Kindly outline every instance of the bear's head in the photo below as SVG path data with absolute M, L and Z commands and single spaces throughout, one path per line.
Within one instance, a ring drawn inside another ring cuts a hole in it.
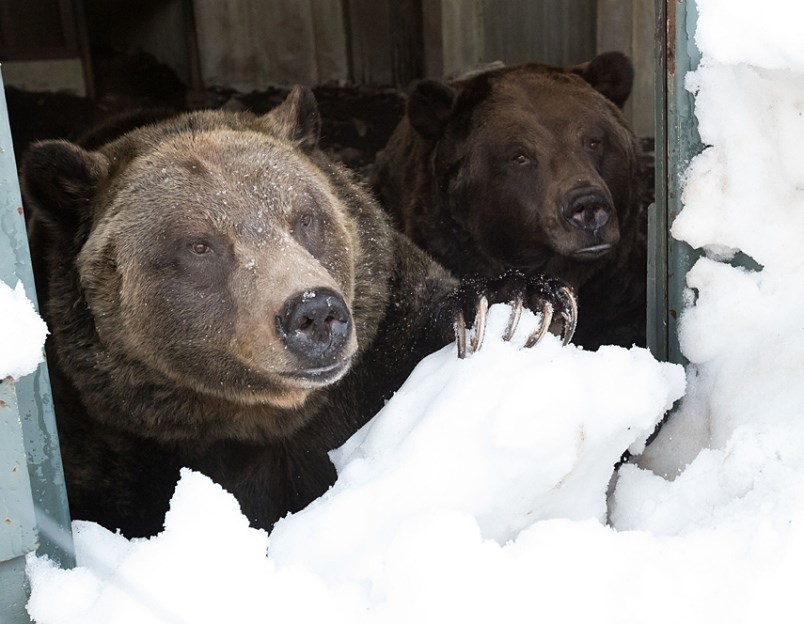
M 64 141 L 36 143 L 23 162 L 25 199 L 48 235 L 50 252 L 50 317 L 83 307 L 84 319 L 58 319 L 57 353 L 67 361 L 63 368 L 86 368 L 74 372 L 77 386 L 116 382 L 126 375 L 149 388 L 159 388 L 161 378 L 173 386 L 240 405 L 266 404 L 283 410 L 301 406 L 315 389 L 334 383 L 346 372 L 375 320 L 356 314 L 356 274 L 363 238 L 357 234 L 362 220 L 338 189 L 336 168 L 316 161 L 320 122 L 313 92 L 296 86 L 282 105 L 263 116 L 206 111 L 192 113 L 133 131 L 93 152 Z
M 638 163 L 638 143 L 619 111 L 632 90 L 633 70 L 629 59 L 620 53 L 604 53 L 584 65 L 564 70 L 536 64 L 497 68 L 448 83 L 426 80 L 419 83 L 408 99 L 406 119 L 422 141 L 431 145 L 428 177 L 434 180 L 433 199 L 447 214 L 447 226 L 465 232 L 495 272 L 501 264 L 529 271 L 546 271 L 580 285 L 584 263 L 611 256 L 619 244 L 624 221 L 631 220 L 635 202 L 635 179 Z

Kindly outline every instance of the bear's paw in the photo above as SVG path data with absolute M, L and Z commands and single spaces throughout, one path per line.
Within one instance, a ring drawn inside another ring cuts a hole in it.
M 486 321 L 489 305 L 493 303 L 509 303 L 513 307 L 503 338 L 507 341 L 511 340 L 518 325 L 522 310 L 526 307 L 540 315 L 540 324 L 526 341 L 525 347 L 530 348 L 539 343 L 551 327 L 560 334 L 565 345 L 569 343 L 575 331 L 578 313 L 577 295 L 569 285 L 562 280 L 541 275 L 526 275 L 517 270 L 511 270 L 494 279 L 473 278 L 463 280 L 447 302 L 458 347 L 458 356 L 463 359 L 481 348 L 485 333 Z M 474 333 L 469 337 L 468 326 L 472 322 L 474 326 Z

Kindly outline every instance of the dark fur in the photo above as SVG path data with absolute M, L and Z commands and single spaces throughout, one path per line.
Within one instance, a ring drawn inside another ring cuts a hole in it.
M 45 316 L 52 333 L 47 345 L 72 517 L 94 520 L 133 537 L 158 532 L 181 465 L 204 471 L 236 495 L 253 524 L 269 529 L 280 516 L 303 507 L 332 484 L 335 475 L 327 455 L 375 414 L 421 358 L 451 340 L 450 298 L 458 282 L 390 226 L 383 212 L 341 167 L 328 160 L 316 147 L 320 121 L 310 92 L 296 88 L 281 107 L 264 116 L 200 111 L 136 130 L 91 152 L 61 140 L 34 145 L 22 164 L 26 207 L 33 211 L 32 248 L 40 266 Z M 342 292 L 350 306 L 357 342 L 350 369 L 339 381 L 312 386 L 284 380 L 272 367 L 294 365 L 281 354 L 267 363 L 260 352 L 278 348 L 273 319 L 286 295 L 322 284 Z M 197 261 L 170 242 L 200 226 L 220 254 L 200 271 L 186 264 Z M 300 234 L 287 225 L 312 200 L 323 212 L 312 234 Z M 254 163 L 271 153 L 264 167 Z
M 583 65 L 566 70 L 535 63 L 492 69 L 447 83 L 426 80 L 418 84 L 409 97 L 405 116 L 376 162 L 371 182 L 399 228 L 457 276 L 494 275 L 513 266 L 528 273 L 544 273 L 564 279 L 580 289 L 580 317 L 576 342 L 592 349 L 606 342 L 627 345 L 644 343 L 645 269 L 645 211 L 639 202 L 639 144 L 618 109 L 627 100 L 634 77 L 630 61 L 620 53 L 606 53 Z M 574 189 L 585 185 L 599 186 L 610 197 L 614 209 L 608 223 L 593 235 L 573 227 L 561 216 L 562 204 Z M 605 243 L 616 246 L 604 257 L 582 258 L 573 254 L 579 249 Z

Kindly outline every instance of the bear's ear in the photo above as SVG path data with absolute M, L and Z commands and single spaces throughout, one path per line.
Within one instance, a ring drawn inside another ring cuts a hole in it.
M 453 103 L 455 99 L 455 91 L 446 84 L 431 80 L 423 80 L 418 83 L 408 99 L 406 113 L 411 126 L 423 137 L 434 140 L 440 138 L 451 114 Z
M 629 96 L 633 87 L 634 75 L 633 65 L 628 57 L 620 52 L 614 51 L 603 53 L 586 63 L 573 67 L 572 71 L 580 75 L 595 89 L 616 105 L 622 108 Z
M 282 103 L 270 111 L 261 118 L 263 122 L 271 132 L 281 138 L 297 144 L 304 152 L 309 152 L 317 147 L 321 129 L 321 117 L 315 96 L 309 87 L 299 85 L 295 85 Z
M 70 142 L 61 140 L 53 140 L 35 143 L 29 148 L 23 157 L 21 168 L 22 190 L 26 199 L 36 210 L 38 215 L 47 222 L 69 231 L 74 231 L 80 223 L 89 217 L 90 203 L 100 181 L 106 177 L 109 167 L 108 159 L 96 152 L 89 152 Z

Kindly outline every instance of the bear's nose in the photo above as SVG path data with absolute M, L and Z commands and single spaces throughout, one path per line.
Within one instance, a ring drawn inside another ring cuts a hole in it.
M 562 216 L 573 226 L 586 231 L 595 232 L 604 226 L 609 220 L 612 209 L 610 202 L 602 192 L 594 189 L 580 189 L 569 193 Z
M 341 296 L 328 288 L 306 291 L 287 300 L 276 319 L 277 330 L 280 337 L 290 351 L 309 367 L 323 367 L 337 362 L 342 354 L 350 336 L 352 323 L 350 311 Z

